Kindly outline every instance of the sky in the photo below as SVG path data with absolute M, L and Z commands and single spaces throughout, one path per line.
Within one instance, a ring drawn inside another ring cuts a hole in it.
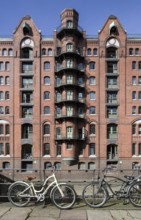
M 141 34 L 141 0 L 80 0 L 0 0 L 0 36 L 9 36 L 13 34 L 13 32 L 21 21 L 21 19 L 27 15 L 30 15 L 35 24 L 39 30 L 41 30 L 42 35 L 46 35 L 49 36 L 53 35 L 53 31 L 61 24 L 60 19 L 60 13 L 66 8 L 74 8 L 79 14 L 79 25 L 85 30 L 87 35 L 97 35 L 99 30 L 101 29 L 110 15 L 115 15 L 119 20 L 122 26 L 127 32 L 129 34 Z

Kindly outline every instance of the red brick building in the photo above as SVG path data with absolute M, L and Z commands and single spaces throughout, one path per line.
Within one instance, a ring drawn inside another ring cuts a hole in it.
M 73 9 L 65 9 L 61 14 L 61 25 L 56 30 L 52 38 L 44 37 L 37 28 L 30 16 L 24 17 L 18 25 L 11 38 L 0 38 L 0 168 L 5 172 L 8 168 L 24 172 L 31 170 L 38 170 L 47 169 L 49 164 L 55 165 L 57 169 L 68 170 L 82 169 L 87 170 L 100 169 L 111 164 L 125 168 L 132 168 L 136 163 L 140 163 L 141 157 L 141 36 L 128 36 L 119 21 L 115 16 L 110 16 L 100 31 L 97 36 L 87 36 L 85 31 L 80 27 L 78 22 L 79 16 L 78 12 Z

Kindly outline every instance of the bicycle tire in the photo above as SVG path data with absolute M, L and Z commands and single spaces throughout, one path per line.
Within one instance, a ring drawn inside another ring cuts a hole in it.
M 82 193 L 82 197 L 84 201 L 89 207 L 94 208 L 98 208 L 103 206 L 107 200 L 108 199 L 108 195 L 107 191 L 104 187 L 99 185 L 99 183 L 91 183 L 87 184 L 84 188 Z
M 23 182 L 16 182 L 10 186 L 8 190 L 8 198 L 10 202 L 14 205 L 18 207 L 23 207 L 27 205 L 30 201 L 31 200 L 30 196 L 32 195 L 32 191 L 28 184 Z M 26 193 L 27 197 L 20 197 L 20 195 L 19 194 L 23 192 L 21 191 L 24 191 L 25 189 L 25 195 Z M 27 187 L 27 191 L 26 189 Z
M 136 207 L 141 207 L 141 181 L 138 181 L 134 183 L 134 185 L 133 183 L 129 189 L 128 195 L 129 197 L 129 201 Z
M 52 192 L 51 198 L 53 203 L 57 208 L 62 209 L 70 209 L 74 204 L 76 200 L 76 193 L 74 189 L 70 186 L 66 184 L 62 183 L 60 183 L 58 187 L 57 185 Z M 63 192 L 64 196 L 61 195 L 60 190 Z

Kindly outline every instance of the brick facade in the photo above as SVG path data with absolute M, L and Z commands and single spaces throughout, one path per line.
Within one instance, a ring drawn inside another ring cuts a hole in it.
M 8 168 L 22 172 L 26 172 L 30 170 L 41 170 L 46 169 L 49 164 L 55 165 L 57 169 L 70 170 L 77 170 L 81 169 L 88 170 L 101 169 L 112 164 L 118 167 L 129 169 L 133 168 L 135 164 L 140 163 L 141 153 L 141 60 L 141 36 L 128 36 L 118 20 L 115 16 L 110 16 L 99 32 L 97 36 L 87 36 L 85 31 L 79 26 L 79 13 L 73 9 L 65 9 L 61 14 L 61 25 L 56 30 L 52 38 L 42 36 L 30 16 L 24 17 L 19 24 L 13 34 L 13 38 L 0 38 L 0 167 L 5 173 Z

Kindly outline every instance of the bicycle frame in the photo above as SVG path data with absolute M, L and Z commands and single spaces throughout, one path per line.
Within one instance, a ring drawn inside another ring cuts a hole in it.
M 63 192 L 62 191 L 59 186 L 60 185 L 57 180 L 55 175 L 54 173 L 47 178 L 45 180 L 43 184 L 43 185 L 40 190 L 36 190 L 33 183 L 32 182 L 29 184 L 26 185 L 29 186 L 18 195 L 18 196 L 22 197 L 26 197 L 28 196 L 23 193 L 26 193 L 27 190 L 31 189 L 33 193 L 33 196 L 29 196 L 27 197 L 34 198 L 38 198 L 43 197 L 44 199 L 44 197 L 47 193 L 50 188 L 52 187 L 50 194 L 50 198 L 51 196 L 51 195 L 55 187 L 57 186 L 59 191 L 60 191 L 61 195 L 64 196 Z M 46 187 L 47 182 L 51 179 L 52 177 L 54 181 L 53 181 Z M 66 184 L 64 183 L 63 183 L 64 185 Z M 21 182 L 20 180 L 19 182 Z

